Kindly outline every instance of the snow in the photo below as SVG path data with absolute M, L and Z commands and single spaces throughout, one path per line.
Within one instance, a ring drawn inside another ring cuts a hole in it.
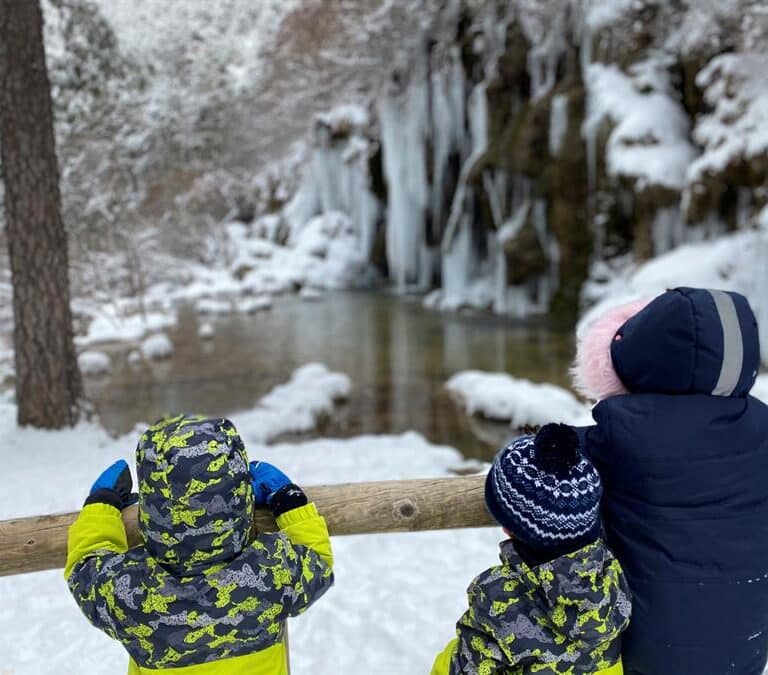
M 216 333 L 214 325 L 210 323 L 206 322 L 201 324 L 198 329 L 198 336 L 202 339 L 209 340 L 214 338 Z
M 541 425 L 551 422 L 562 422 L 575 425 L 584 425 L 591 424 L 592 420 L 589 406 L 581 402 L 570 392 L 553 384 L 532 382 L 524 379 L 516 378 L 504 373 L 493 373 L 478 371 L 465 371 L 456 374 L 450 378 L 446 384 L 447 389 L 458 396 L 463 403 L 467 413 L 471 415 L 478 414 L 490 419 L 508 421 L 513 429 L 528 425 Z
M 144 358 L 148 359 L 157 360 L 168 358 L 173 354 L 173 345 L 169 337 L 164 333 L 158 333 L 145 339 L 141 345 L 141 352 Z
M 309 287 L 304 287 L 299 294 L 299 296 L 302 300 L 309 301 L 314 301 L 318 300 L 322 298 L 322 293 L 316 289 Z
M 127 315 L 122 313 L 122 309 L 113 303 L 100 306 L 98 315 L 91 321 L 86 336 L 77 336 L 76 341 L 78 345 L 84 346 L 108 342 L 137 341 L 149 333 L 171 327 L 176 324 L 176 315 L 171 312 L 152 312 L 143 314 L 137 313 Z
M 204 315 L 224 315 L 229 314 L 233 311 L 232 303 L 227 300 L 221 300 L 210 298 L 202 298 L 195 303 L 195 308 L 198 313 Z
M 282 433 L 293 432 L 305 432 L 314 428 L 318 420 L 332 412 L 334 402 L 347 398 L 351 389 L 351 382 L 346 375 L 329 371 L 326 366 L 318 363 L 310 363 L 296 370 L 288 382 L 277 387 L 259 401 L 258 405 L 252 410 L 237 416 L 250 431 L 243 436 L 247 441 L 262 443 Z
M 106 353 L 97 351 L 85 351 L 78 356 L 78 365 L 82 374 L 87 375 L 98 375 L 107 373 L 111 367 L 111 359 Z
M 613 23 L 628 13 L 636 4 L 636 0 L 594 0 L 588 4 L 588 10 L 586 14 L 586 25 L 594 32 Z
M 616 66 L 593 63 L 587 67 L 588 112 L 583 131 L 588 143 L 594 145 L 596 133 L 605 120 L 609 120 L 613 126 L 606 149 L 608 172 L 613 176 L 630 178 L 636 181 L 635 190 L 657 185 L 674 190 L 681 190 L 686 182 L 686 173 L 697 152 L 689 142 L 690 128 L 688 117 L 681 105 L 672 95 L 665 61 L 649 60 L 633 64 L 628 75 Z M 589 175 L 595 175 L 593 166 Z
M 653 298 L 668 289 L 683 286 L 739 291 L 748 298 L 758 320 L 763 362 L 768 364 L 768 230 L 756 229 L 723 236 L 716 240 L 688 244 L 639 266 L 632 265 L 610 272 L 602 283 L 588 285 L 588 292 L 596 304 L 585 313 L 579 323 L 579 332 L 610 307 L 641 298 Z
M 768 404 L 768 374 L 759 375 L 751 392 L 752 395 L 757 398 Z
M 237 304 L 237 310 L 243 313 L 251 314 L 271 309 L 273 302 L 269 296 L 259 296 L 240 300 Z
M 334 538 L 336 584 L 332 590 L 303 616 L 290 621 L 291 669 L 295 675 L 428 672 L 435 655 L 453 635 L 455 622 L 466 607 L 465 589 L 475 574 L 497 562 L 498 542 L 504 537 L 498 528 L 377 535 Z M 263 445 L 279 426 L 264 430 L 264 408 L 277 415 L 283 410 L 283 431 L 290 429 L 296 409 L 305 407 L 299 399 L 324 398 L 349 389 L 343 377 L 313 365 L 295 373 L 289 390 L 279 388 L 263 399 L 255 411 L 232 415 L 252 459 L 264 459 L 281 467 L 292 479 L 303 485 L 441 476 L 464 467 L 461 455 L 453 448 L 433 445 L 416 433 Z M 0 649 L 2 668 L 16 675 L 100 675 L 124 672 L 128 663 L 123 648 L 89 625 L 70 596 L 59 570 L 0 578 Z M 0 405 L 0 428 L 6 447 L 0 519 L 78 509 L 94 477 L 113 460 L 130 457 L 140 430 L 115 440 L 94 424 L 82 423 L 74 429 L 52 432 L 16 428 L 14 406 L 4 401 Z M 55 467 L 56 490 L 31 491 L 29 485 L 45 485 Z
M 698 87 L 704 90 L 704 98 L 714 111 L 698 119 L 693 135 L 696 142 L 703 146 L 704 152 L 691 166 L 688 172 L 688 181 L 694 183 L 708 174 L 716 175 L 734 163 L 745 162 L 762 155 L 768 150 L 768 90 L 765 86 L 765 74 L 768 69 L 768 58 L 765 54 L 749 53 L 745 54 L 723 54 L 715 58 L 697 75 L 696 82 Z
M 319 113 L 315 119 L 335 131 L 342 129 L 356 128 L 363 130 L 370 124 L 370 116 L 367 110 L 363 106 L 354 104 L 344 104 L 325 112 Z

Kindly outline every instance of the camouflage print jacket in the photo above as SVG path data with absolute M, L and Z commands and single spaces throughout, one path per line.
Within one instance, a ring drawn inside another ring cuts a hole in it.
M 525 675 L 532 673 L 567 675 L 606 673 L 620 675 L 621 634 L 628 625 L 631 609 L 628 589 L 619 563 L 600 540 L 577 551 L 530 569 L 516 553 L 512 540 L 501 544 L 501 564 L 484 572 L 473 581 L 468 590 L 469 608 L 457 624 L 457 636 L 438 657 L 432 671 L 433 675 L 455 675 L 459 673 Z
M 289 511 L 277 519 L 281 532 L 250 535 L 253 501 L 245 449 L 229 421 L 179 417 L 150 428 L 142 437 L 136 454 L 140 484 L 139 527 L 145 545 L 129 549 L 120 511 L 106 504 L 88 504 L 70 529 L 65 575 L 74 598 L 92 624 L 123 644 L 131 658 L 130 675 L 169 669 L 186 674 L 284 673 L 286 657 L 282 638 L 285 619 L 303 611 L 327 590 L 333 582 L 331 549 L 326 524 L 312 504 Z

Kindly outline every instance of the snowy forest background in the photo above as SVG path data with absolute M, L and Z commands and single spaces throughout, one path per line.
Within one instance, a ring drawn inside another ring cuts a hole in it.
M 174 406 L 232 415 L 252 457 L 276 463 L 301 485 L 443 476 L 482 471 L 500 442 L 526 424 L 590 422 L 590 405 L 567 388 L 574 333 L 604 307 L 680 285 L 735 289 L 747 295 L 761 323 L 764 364 L 768 361 L 768 7 L 756 0 L 300 0 L 43 0 L 47 62 L 53 98 L 79 368 L 99 414 L 56 432 L 18 427 L 13 393 L 12 286 L 0 223 L 0 432 L 3 438 L 0 520 L 80 508 L 87 487 L 109 461 L 131 457 L 138 428 Z M 425 673 L 465 606 L 464 589 L 475 574 L 496 561 L 497 531 L 484 529 L 334 538 L 337 584 L 326 600 L 291 625 L 292 668 L 295 673 Z M 0 578 L 0 672 L 18 675 L 122 673 L 126 659 L 121 647 L 88 627 L 69 596 L 59 570 Z M 768 374 L 760 375 L 754 394 L 768 401 Z M 335 293 L 371 289 L 388 293 Z
M 424 291 L 427 306 L 447 310 L 470 305 L 520 317 L 546 313 L 568 326 L 593 302 L 660 290 L 681 281 L 733 287 L 747 293 L 767 326 L 768 270 L 766 163 L 768 97 L 763 83 L 768 14 L 762 3 L 748 0 L 677 2 L 594 0 L 590 2 L 350 1 L 171 3 L 160 11 L 156 2 L 52 0 L 45 3 L 46 43 L 54 100 L 65 219 L 72 249 L 75 314 L 80 334 L 116 298 L 143 298 L 161 283 L 166 298 L 212 270 L 223 272 L 221 294 L 256 295 L 311 288 L 390 284 L 401 291 Z M 642 264 L 693 242 L 707 242 L 649 267 Z

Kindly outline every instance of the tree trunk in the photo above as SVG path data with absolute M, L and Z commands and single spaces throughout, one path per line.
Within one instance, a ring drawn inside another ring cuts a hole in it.
M 67 239 L 62 219 L 58 168 L 55 147 L 51 96 L 46 67 L 42 30 L 42 14 L 39 0 L 0 0 L 0 140 L 7 234 L 13 285 L 16 394 L 19 424 L 58 429 L 76 422 L 82 385 L 74 348 L 69 288 Z

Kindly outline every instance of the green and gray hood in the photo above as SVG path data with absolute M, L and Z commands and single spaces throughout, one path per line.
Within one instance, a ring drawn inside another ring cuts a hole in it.
M 237 556 L 249 542 L 254 504 L 244 445 L 233 424 L 228 419 L 183 416 L 163 420 L 151 427 L 141 436 L 137 449 L 137 468 L 139 483 L 139 528 L 147 550 L 162 565 L 177 574 L 198 574 L 210 565 L 230 560 Z

